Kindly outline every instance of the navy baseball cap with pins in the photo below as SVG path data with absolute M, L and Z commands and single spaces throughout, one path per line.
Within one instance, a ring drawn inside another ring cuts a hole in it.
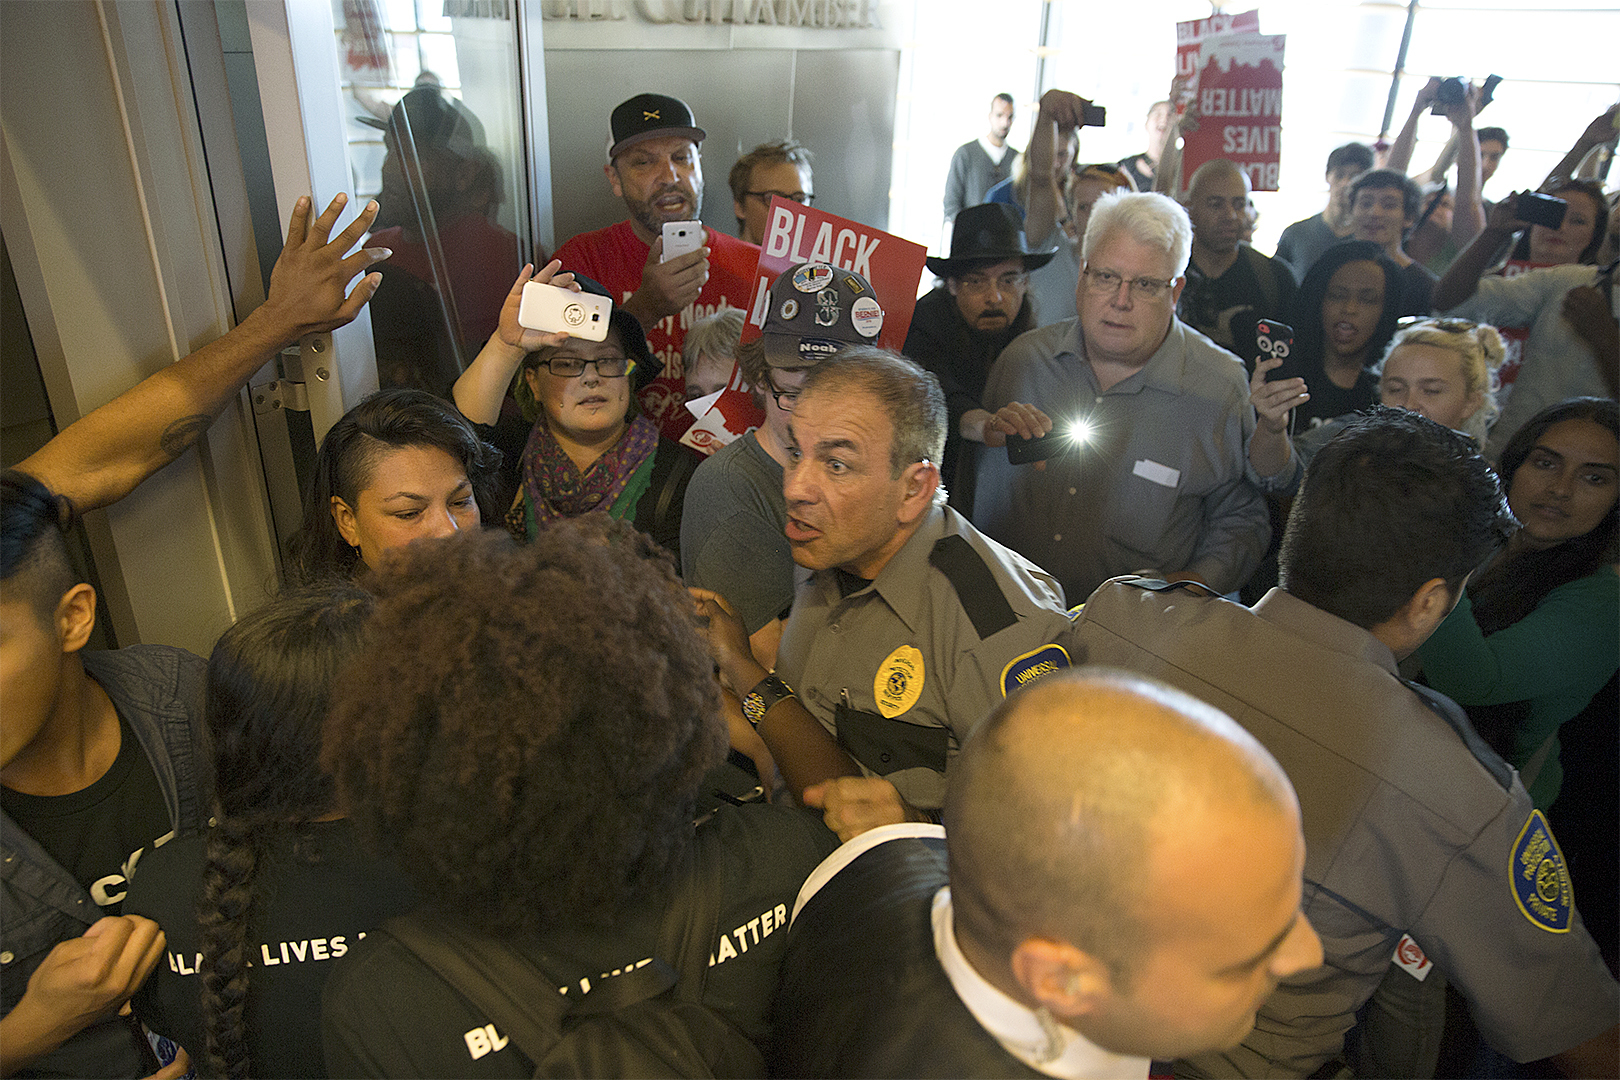
M 691 109 L 680 99 L 660 94 L 642 93 L 616 106 L 611 115 L 611 144 L 607 153 L 610 161 L 626 149 L 648 139 L 664 137 L 683 137 L 700 144 L 706 136 L 706 132 L 696 125 Z
M 768 363 L 772 368 L 793 369 L 811 367 L 849 345 L 873 344 L 883 326 L 884 314 L 870 283 L 863 275 L 822 262 L 803 262 L 787 269 L 776 279 L 771 288 L 765 322 L 760 339 Z

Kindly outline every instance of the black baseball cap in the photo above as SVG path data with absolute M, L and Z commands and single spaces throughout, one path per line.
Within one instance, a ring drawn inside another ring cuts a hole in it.
M 707 133 L 696 125 L 691 109 L 680 99 L 660 94 L 642 93 L 616 106 L 611 115 L 612 142 L 607 153 L 610 161 L 627 148 L 648 139 L 664 137 L 684 137 L 701 144 Z

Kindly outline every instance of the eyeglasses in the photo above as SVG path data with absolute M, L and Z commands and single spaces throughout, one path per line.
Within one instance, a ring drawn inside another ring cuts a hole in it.
M 986 275 L 978 273 L 969 273 L 958 279 L 960 287 L 976 293 L 988 291 L 992 284 L 1000 291 L 1004 293 L 1026 286 L 1028 279 L 1028 272 L 1008 272 L 993 279 Z
M 566 378 L 581 377 L 587 365 L 594 366 L 599 377 L 606 378 L 618 378 L 626 376 L 635 367 L 634 362 L 624 356 L 608 356 L 590 359 L 565 355 L 556 355 L 540 362 L 539 366 L 544 366 L 554 375 Z
M 1174 279 L 1167 280 L 1144 277 L 1127 279 L 1112 270 L 1094 270 L 1089 267 L 1082 272 L 1086 278 L 1089 291 L 1098 295 L 1116 294 L 1122 282 L 1128 284 L 1131 295 L 1150 300 L 1158 300 L 1176 284 Z
M 815 195 L 803 191 L 789 192 L 766 190 L 768 191 L 744 191 L 744 196 L 758 198 L 762 201 L 767 202 L 774 196 L 803 205 L 812 205 Z
M 766 380 L 768 391 L 775 400 L 778 408 L 785 412 L 792 412 L 801 391 L 800 389 L 782 390 L 778 389 L 768 375 Z

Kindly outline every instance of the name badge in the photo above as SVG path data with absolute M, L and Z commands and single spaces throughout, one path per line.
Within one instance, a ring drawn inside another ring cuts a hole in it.
M 1133 469 L 1133 474 L 1165 487 L 1174 488 L 1178 486 L 1180 474 L 1178 470 L 1147 459 L 1142 459 L 1135 462 Z

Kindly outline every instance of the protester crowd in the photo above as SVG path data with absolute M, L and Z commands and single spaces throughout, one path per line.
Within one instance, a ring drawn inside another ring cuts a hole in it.
M 279 348 L 378 306 L 454 305 L 410 269 L 419 248 L 473 263 L 511 243 L 486 221 L 492 193 L 469 178 L 435 241 L 387 214 L 392 188 L 334 235 L 345 200 L 297 202 L 264 304 L 231 332 L 74 423 L 4 476 L 0 763 L 0 1074 L 50 1076 L 1402 1076 L 1612 1076 L 1620 1072 L 1616 730 L 1620 660 L 1620 212 L 1592 170 L 1614 142 L 1619 104 L 1591 122 L 1538 192 L 1483 196 L 1510 137 L 1474 123 L 1490 95 L 1429 83 L 1393 146 L 1344 145 L 1327 158 L 1328 205 L 1258 253 L 1248 173 L 1225 159 L 1183 173 L 1180 140 L 1199 117 L 1154 105 L 1147 150 L 1118 163 L 1085 160 L 1092 103 L 1059 89 L 1042 97 L 1026 152 L 1009 146 L 1013 97 L 992 99 L 988 132 L 957 150 L 946 190 L 947 243 L 898 353 L 873 344 L 886 314 L 919 285 L 812 259 L 787 268 L 756 307 L 752 280 L 772 198 L 810 205 L 817 157 L 788 137 L 740 154 L 728 177 L 739 232 L 666 257 L 666 225 L 699 217 L 705 131 L 679 98 L 641 93 L 611 110 L 605 175 L 626 216 L 566 241 L 552 260 L 468 296 L 452 343 L 420 330 L 377 335 L 383 385 L 325 433 L 275 601 L 235 622 L 207 660 L 158 643 L 92 651 L 96 589 L 73 570 L 65 540 L 82 514 L 113 503 L 179 456 Z M 421 133 L 413 161 L 476 179 L 481 129 L 436 87 L 417 87 L 382 122 L 393 163 L 406 127 Z M 613 301 L 600 339 L 525 326 L 522 298 L 534 282 Z M 1408 175 L 1418 115 L 1437 106 L 1453 138 L 1426 174 Z M 731 402 L 727 426 L 691 439 L 694 417 Z

